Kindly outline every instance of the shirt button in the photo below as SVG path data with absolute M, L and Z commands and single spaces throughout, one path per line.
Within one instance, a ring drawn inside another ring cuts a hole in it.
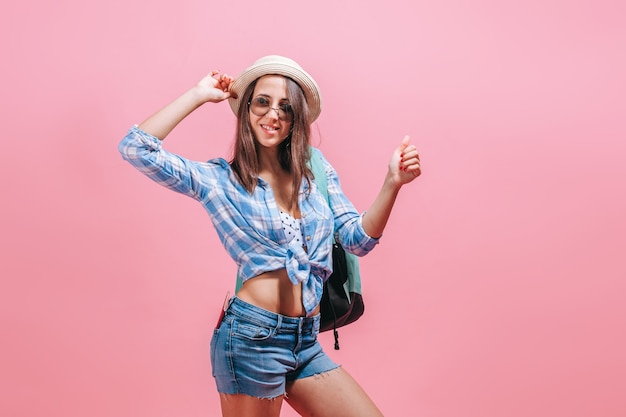
M 311 239 L 311 236 L 307 236 L 306 239 L 308 241 L 312 240 Z
M 301 215 L 302 218 L 305 218 L 306 216 L 305 212 L 304 214 L 303 212 Z

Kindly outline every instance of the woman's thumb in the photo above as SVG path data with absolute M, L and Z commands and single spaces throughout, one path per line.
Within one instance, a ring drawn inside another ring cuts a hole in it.
M 402 141 L 400 146 L 400 150 L 401 152 L 409 145 L 410 141 L 410 137 L 407 135 L 406 134 Z

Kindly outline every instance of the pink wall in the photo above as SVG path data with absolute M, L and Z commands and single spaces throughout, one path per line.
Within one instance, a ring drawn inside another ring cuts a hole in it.
M 324 94 L 324 110 L 317 124 L 323 150 L 342 176 L 344 187 L 359 209 L 366 209 L 380 185 L 389 153 L 407 132 L 420 146 L 425 175 L 403 191 L 381 245 L 363 261 L 367 314 L 360 322 L 341 331 L 343 350 L 334 354 L 329 334 L 321 336 L 331 355 L 351 371 L 388 416 L 478 417 L 577 416 L 625 416 L 626 266 L 623 260 L 626 230 L 625 25 L 622 1 L 418 1 L 216 2 L 185 0 L 175 2 L 42 0 L 4 5 L 0 25 L 2 48 L 2 188 L 0 251 L 0 416 L 128 417 L 217 416 L 218 401 L 209 367 L 209 337 L 225 292 L 234 286 L 234 272 L 202 208 L 195 202 L 154 185 L 121 160 L 115 146 L 128 129 L 215 67 L 234 75 L 258 57 L 273 52 L 293 57 L 315 76 Z M 167 142 L 168 149 L 202 160 L 228 153 L 235 121 L 228 107 L 208 105 L 186 120 Z M 286 406 L 283 416 L 296 415 Z

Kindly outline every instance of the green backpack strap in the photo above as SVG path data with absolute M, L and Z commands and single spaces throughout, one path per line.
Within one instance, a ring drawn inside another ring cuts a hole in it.
M 240 290 L 243 284 L 243 281 L 239 274 L 237 273 L 236 281 L 235 294 Z

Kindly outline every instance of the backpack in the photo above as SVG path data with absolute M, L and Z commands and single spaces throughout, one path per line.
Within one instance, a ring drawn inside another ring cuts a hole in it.
M 345 251 L 341 245 L 333 239 L 332 257 L 333 261 L 333 272 L 324 284 L 324 290 L 320 305 L 321 318 L 320 331 L 333 330 L 335 342 L 334 348 L 339 351 L 338 333 L 336 328 L 352 323 L 361 317 L 364 312 L 364 304 L 362 295 L 358 257 Z M 315 148 L 311 147 L 311 155 L 310 166 L 317 186 L 328 202 L 327 178 L 320 151 Z

